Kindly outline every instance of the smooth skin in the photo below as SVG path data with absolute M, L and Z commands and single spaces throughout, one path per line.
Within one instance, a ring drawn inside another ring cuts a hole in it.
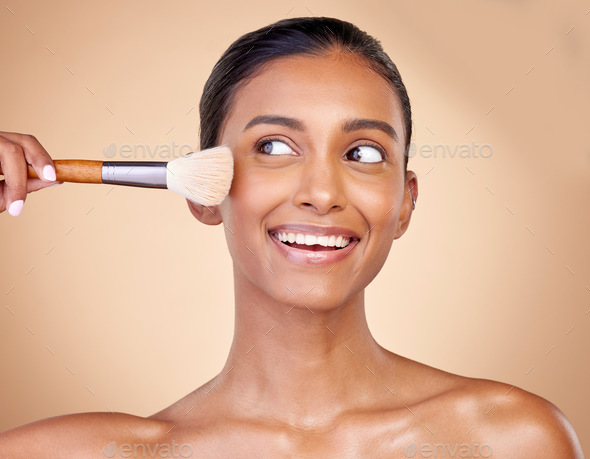
M 6 132 L 0 131 L 0 164 L 5 177 L 0 183 L 0 213 L 8 209 L 10 215 L 17 216 L 21 213 L 27 194 L 44 188 L 63 183 L 56 180 L 54 163 L 43 146 L 42 146 L 33 135 Z M 27 178 L 27 164 L 32 165 L 39 178 Z
M 407 231 L 418 190 L 416 174 L 403 168 L 405 135 L 400 104 L 385 81 L 347 50 L 320 57 L 289 57 L 267 64 L 262 72 L 240 89 L 222 130 L 221 143 L 230 146 L 234 154 L 235 172 L 230 194 L 220 206 L 207 208 L 188 202 L 190 211 L 200 222 L 211 225 L 223 224 L 233 264 L 236 320 L 233 344 L 222 373 L 166 409 L 146 418 L 120 413 L 90 413 L 62 416 L 32 423 L 0 434 L 0 453 L 12 457 L 105 457 L 103 448 L 115 441 L 117 458 L 123 444 L 177 448 L 177 454 L 193 452 L 192 457 L 441 457 L 446 447 L 446 457 L 466 457 L 525 458 L 580 458 L 584 456 L 573 428 L 562 413 L 547 400 L 510 385 L 451 374 L 399 356 L 381 347 L 370 334 L 365 317 L 364 291 L 383 266 L 394 240 Z M 267 229 L 286 222 L 350 228 L 362 236 L 358 245 L 344 259 L 330 267 L 295 264 L 278 252 Z M 24 146 L 17 134 L 1 134 L 23 150 L 3 144 L 0 156 L 3 168 L 8 163 L 14 190 L 5 183 L 1 205 L 23 196 L 23 161 L 42 166 L 52 161 L 33 138 Z M 397 132 L 397 138 L 378 128 L 343 129 L 351 120 L 385 121 Z M 289 122 L 268 121 L 245 128 L 257 116 L 289 118 Z M 366 156 L 351 154 L 359 145 Z

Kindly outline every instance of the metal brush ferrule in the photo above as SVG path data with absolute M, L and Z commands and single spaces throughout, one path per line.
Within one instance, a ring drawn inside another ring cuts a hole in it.
M 102 182 L 112 184 L 143 187 L 167 188 L 166 173 L 167 173 L 166 162 L 138 161 L 139 162 L 125 161 L 112 161 L 108 162 L 104 161 L 102 168 Z

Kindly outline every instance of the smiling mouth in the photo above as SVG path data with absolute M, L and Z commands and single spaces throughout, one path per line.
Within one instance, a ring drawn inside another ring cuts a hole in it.
M 344 249 L 354 241 L 358 239 L 339 236 L 319 236 L 321 237 L 296 235 L 291 233 L 269 233 L 271 237 L 276 239 L 283 244 L 295 249 L 317 252 L 318 251 L 335 251 Z
M 284 244 L 297 249 L 311 251 L 330 251 L 341 250 L 344 248 L 342 247 L 328 247 L 322 246 L 318 244 L 310 245 L 293 243 L 285 242 L 281 242 Z

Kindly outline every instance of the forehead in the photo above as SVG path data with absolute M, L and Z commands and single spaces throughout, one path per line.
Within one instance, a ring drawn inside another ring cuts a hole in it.
M 249 120 L 258 115 L 271 114 L 285 115 L 303 120 L 306 126 L 324 126 L 329 122 L 343 119 L 362 118 L 381 120 L 390 123 L 400 135 L 401 140 L 405 137 L 401 107 L 399 101 L 386 80 L 368 66 L 365 60 L 353 55 L 347 51 L 346 53 L 335 53 L 325 56 L 293 56 L 272 61 L 264 66 L 257 74 L 236 92 L 232 106 L 225 123 L 224 133 L 240 132 Z

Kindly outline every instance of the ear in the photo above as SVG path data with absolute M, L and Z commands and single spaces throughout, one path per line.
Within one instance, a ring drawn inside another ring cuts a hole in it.
M 199 204 L 193 202 L 187 199 L 187 202 L 189 209 L 195 218 L 196 218 L 201 222 L 208 225 L 217 225 L 221 223 L 222 219 L 221 215 L 219 211 L 219 206 L 206 206 Z
M 406 176 L 404 194 L 402 204 L 402 208 L 398 222 L 398 226 L 395 233 L 395 239 L 397 239 L 403 235 L 408 228 L 414 207 L 413 201 L 416 202 L 418 195 L 418 184 L 416 175 L 413 171 L 407 170 Z

